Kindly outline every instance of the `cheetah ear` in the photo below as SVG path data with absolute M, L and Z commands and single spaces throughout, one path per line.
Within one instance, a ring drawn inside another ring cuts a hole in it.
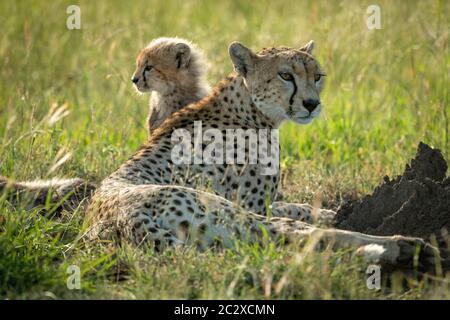
M 312 40 L 310 40 L 307 44 L 300 48 L 299 50 L 305 52 L 309 54 L 312 54 L 312 52 L 314 48 L 314 41 Z
M 189 46 L 187 44 L 183 43 L 177 43 L 175 46 L 175 58 L 177 63 L 177 67 L 178 69 L 183 68 L 187 68 L 189 65 L 191 54 L 191 50 Z
M 241 76 L 246 77 L 249 72 L 253 71 L 255 59 L 257 58 L 255 54 L 249 49 L 238 42 L 232 42 L 229 47 L 229 54 L 231 59 L 234 66 L 235 71 L 241 75 Z

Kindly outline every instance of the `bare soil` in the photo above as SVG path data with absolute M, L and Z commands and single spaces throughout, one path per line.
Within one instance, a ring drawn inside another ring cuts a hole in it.
M 391 180 L 388 176 L 384 177 L 384 182 L 375 188 L 372 194 L 365 196 L 361 199 L 348 201 L 339 208 L 334 223 L 336 228 L 344 229 L 376 235 L 400 235 L 420 237 L 429 241 L 435 236 L 441 248 L 448 248 L 448 233 L 450 229 L 450 177 L 446 177 L 447 164 L 440 150 L 432 148 L 421 141 L 415 157 L 406 167 L 403 174 Z

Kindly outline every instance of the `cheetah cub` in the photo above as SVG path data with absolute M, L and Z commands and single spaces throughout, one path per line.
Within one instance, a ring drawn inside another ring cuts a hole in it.
M 205 76 L 207 68 L 206 60 L 201 50 L 189 41 L 179 38 L 158 38 L 151 41 L 149 45 L 142 49 L 137 58 L 137 67 L 132 78 L 135 87 L 141 92 L 152 92 L 148 122 L 149 135 L 154 130 L 169 116 L 190 103 L 195 103 L 208 94 L 209 88 L 205 80 Z M 11 202 L 26 200 L 26 204 L 30 209 L 39 206 L 44 206 L 50 193 L 52 203 L 59 204 L 55 212 L 59 214 L 62 210 L 73 211 L 85 200 L 90 197 L 96 188 L 95 184 L 80 178 L 70 179 L 64 179 L 38 180 L 19 182 L 0 176 L 0 196 L 4 193 Z
M 149 112 L 147 123 L 149 135 L 158 127 L 162 124 L 167 117 L 189 104 L 197 102 L 207 95 L 210 89 L 206 81 L 205 77 L 207 69 L 207 64 L 203 52 L 194 44 L 184 39 L 178 38 L 157 38 L 139 52 L 136 62 L 136 69 L 133 75 L 132 80 L 136 89 L 142 93 L 151 92 Z

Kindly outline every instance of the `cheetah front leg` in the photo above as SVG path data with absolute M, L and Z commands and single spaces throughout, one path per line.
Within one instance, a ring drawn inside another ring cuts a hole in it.
M 404 267 L 413 267 L 416 254 L 419 253 L 418 258 L 419 266 L 427 268 L 434 267 L 439 256 L 438 250 L 421 239 L 417 238 L 400 236 L 374 236 L 351 231 L 328 228 L 319 228 L 297 220 L 295 221 L 289 218 L 273 217 L 264 225 L 268 230 L 273 240 L 277 241 L 284 239 L 283 243 L 289 243 L 293 244 L 297 242 L 301 245 L 308 239 L 314 240 L 313 242 L 318 243 L 335 248 L 358 248 L 358 253 L 361 253 L 368 261 L 378 263 L 385 266 Z M 256 219 L 253 225 L 262 225 Z
M 316 223 L 327 226 L 330 226 L 333 219 L 336 213 L 335 211 L 325 209 L 315 208 L 308 204 L 293 203 L 281 202 L 273 202 L 271 206 L 271 212 L 272 216 L 279 217 L 284 217 L 309 223 L 311 224 Z
M 302 237 L 309 236 L 316 236 L 326 243 L 330 243 L 336 248 L 355 247 L 360 248 L 359 252 L 363 254 L 368 259 L 384 265 L 390 265 L 398 267 L 412 267 L 415 256 L 418 252 L 418 262 L 421 267 L 430 267 L 434 266 L 439 256 L 439 251 L 434 247 L 428 244 L 423 240 L 418 238 L 399 236 L 374 236 L 351 231 L 336 229 L 323 229 L 314 227 L 309 230 L 301 230 L 296 232 Z M 379 248 L 374 249 L 372 245 L 379 245 Z

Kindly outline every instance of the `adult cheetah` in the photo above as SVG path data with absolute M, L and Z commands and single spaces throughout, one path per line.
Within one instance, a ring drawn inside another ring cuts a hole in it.
M 181 130 L 195 138 L 196 130 L 218 129 L 226 133 L 226 129 L 277 129 L 285 119 L 306 124 L 319 114 L 321 107 L 319 95 L 323 81 L 323 73 L 319 65 L 312 55 L 313 41 L 299 49 L 286 47 L 266 48 L 256 54 L 241 44 L 234 41 L 228 49 L 235 71 L 217 86 L 206 98 L 175 113 L 153 132 L 149 140 L 127 161 L 101 183 L 89 204 L 86 219 L 90 227 L 87 234 L 91 238 L 105 238 L 118 237 L 138 244 L 145 243 L 154 244 L 158 250 L 168 245 L 194 245 L 202 250 L 213 246 L 230 247 L 236 239 L 251 241 L 259 241 L 266 235 L 275 240 L 283 239 L 287 242 L 305 239 L 312 235 L 319 235 L 323 241 L 332 241 L 337 246 L 361 246 L 376 244 L 384 247 L 377 253 L 380 261 L 392 264 L 411 263 L 416 247 L 421 246 L 420 260 L 426 264 L 434 263 L 434 248 L 424 243 L 421 239 L 401 237 L 379 237 L 341 230 L 317 228 L 305 221 L 311 221 L 311 207 L 300 204 L 276 205 L 273 201 L 279 179 L 278 171 L 268 176 L 261 164 L 206 164 L 202 162 L 187 165 L 173 162 L 172 155 L 174 145 L 173 134 Z M 320 211 L 325 216 L 333 213 L 327 211 Z M 199 190 L 199 186 L 210 191 Z M 242 147 L 247 154 L 248 148 Z M 223 146 L 222 153 L 227 152 Z
M 207 63 L 203 53 L 196 45 L 182 38 L 175 38 L 161 37 L 153 40 L 139 52 L 136 62 L 136 69 L 132 78 L 135 87 L 141 92 L 151 92 L 147 125 L 149 135 L 170 115 L 189 104 L 198 101 L 205 96 L 210 89 L 206 82 Z M 0 176 L 0 194 L 6 192 L 9 200 L 13 202 L 26 200 L 29 207 L 44 206 L 48 200 L 49 194 L 51 202 L 59 207 L 51 209 L 57 213 L 63 210 L 72 211 L 79 206 L 82 201 L 91 196 L 96 188 L 96 184 L 80 178 L 68 179 L 55 178 L 50 180 L 21 181 L 14 181 Z

